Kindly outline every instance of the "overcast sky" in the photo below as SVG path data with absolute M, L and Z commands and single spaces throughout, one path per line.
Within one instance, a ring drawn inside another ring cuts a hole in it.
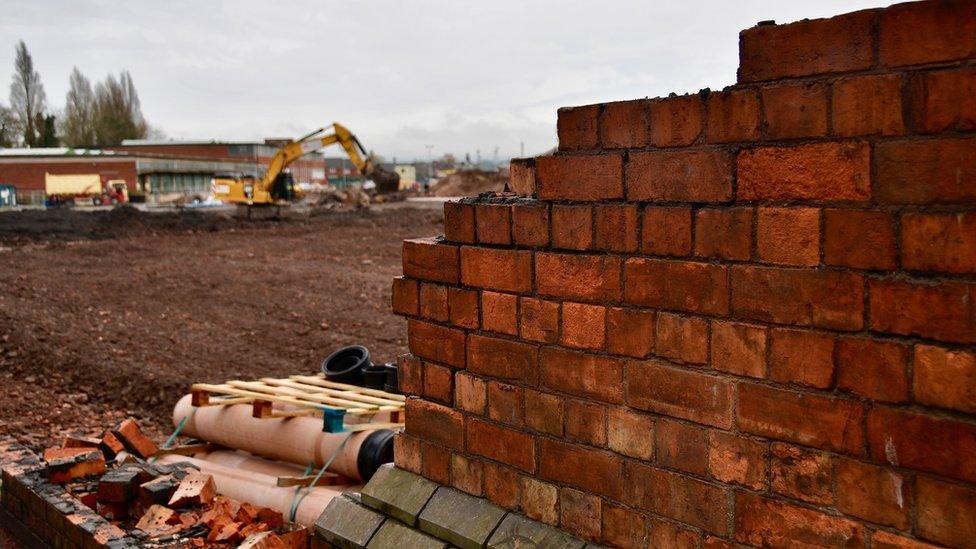
M 433 145 L 434 157 L 446 152 L 494 157 L 496 146 L 501 160 L 518 154 L 521 141 L 528 156 L 554 146 L 557 107 L 722 88 L 735 82 L 739 30 L 769 18 L 781 23 L 890 4 L 871 0 L 629 1 L 535 1 L 273 0 L 218 2 L 214 1 L 0 0 L 0 91 L 9 86 L 16 40 L 25 40 L 39 70 L 51 108 L 62 109 L 71 68 L 76 65 L 93 81 L 124 68 L 132 73 L 146 119 L 172 139 L 259 139 L 270 136 L 295 137 L 333 121 L 343 122 L 377 153 L 402 160 L 427 157 L 425 145 Z M 10 104 L 5 93 L 0 93 L 0 104 Z

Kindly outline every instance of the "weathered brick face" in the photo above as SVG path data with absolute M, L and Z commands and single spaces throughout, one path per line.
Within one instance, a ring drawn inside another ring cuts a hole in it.
M 970 546 L 976 533 L 976 141 L 976 12 L 971 1 L 918 2 L 788 25 L 761 25 L 741 33 L 739 83 L 723 91 L 560 109 L 558 120 L 559 149 L 520 172 L 520 194 L 467 200 L 445 205 L 446 239 L 407 242 L 403 276 L 394 282 L 394 311 L 409 318 L 411 353 L 403 362 L 411 405 L 396 459 L 401 466 L 600 543 L 612 546 L 710 547 L 807 545 L 893 547 Z

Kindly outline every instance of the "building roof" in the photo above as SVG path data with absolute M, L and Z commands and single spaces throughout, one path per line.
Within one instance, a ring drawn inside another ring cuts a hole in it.
M 63 147 L 57 147 L 47 148 L 42 147 L 38 148 L 0 148 L 0 156 L 106 156 L 120 154 L 113 151 L 108 151 L 100 149 L 90 149 Z
M 190 145 L 265 145 L 265 141 L 249 140 L 223 140 L 213 139 L 187 140 L 127 139 L 122 141 L 121 146 L 157 146 Z

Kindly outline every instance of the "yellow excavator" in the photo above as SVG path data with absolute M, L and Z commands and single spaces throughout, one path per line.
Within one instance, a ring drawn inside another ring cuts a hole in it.
M 280 148 L 271 160 L 265 173 L 260 177 L 219 174 L 215 176 L 212 183 L 215 199 L 240 205 L 253 206 L 285 205 L 296 198 L 293 178 L 286 168 L 293 162 L 304 155 L 336 143 L 341 145 L 353 164 L 363 176 L 375 183 L 378 192 L 392 192 L 398 190 L 399 182 L 399 174 L 384 169 L 375 163 L 355 135 L 339 123 L 334 123 L 330 126 L 321 128 L 287 144 Z M 325 133 L 331 128 L 331 133 Z

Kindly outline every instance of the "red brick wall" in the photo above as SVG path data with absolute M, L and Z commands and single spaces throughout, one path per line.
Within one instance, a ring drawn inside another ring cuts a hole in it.
M 780 546 L 794 544 L 886 547 L 973 546 L 976 539 L 976 44 L 976 2 L 919 2 L 782 26 L 760 26 L 742 32 L 739 84 L 720 92 L 559 109 L 557 154 L 513 163 L 513 188 L 530 197 L 469 200 L 445 205 L 446 238 L 404 243 L 404 276 L 394 281 L 393 309 L 409 318 L 410 355 L 400 360 L 403 389 L 409 394 L 406 434 L 397 439 L 397 465 L 608 545 L 670 547 Z
M 130 191 L 134 191 L 136 180 L 136 168 L 134 159 L 118 161 L 97 160 L 64 162 L 52 161 L 40 161 L 36 159 L 11 159 L 0 159 L 0 183 L 9 183 L 15 185 L 18 192 L 41 191 L 45 190 L 45 174 L 49 173 L 58 175 L 98 173 L 104 180 L 115 179 L 125 179 Z

